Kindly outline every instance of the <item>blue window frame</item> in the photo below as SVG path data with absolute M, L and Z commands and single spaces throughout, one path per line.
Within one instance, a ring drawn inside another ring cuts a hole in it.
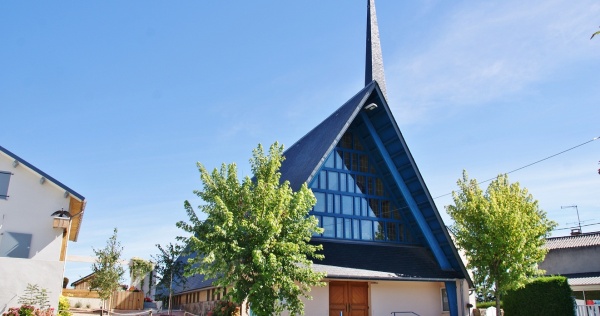
M 317 201 L 310 213 L 319 219 L 319 224 L 325 231 L 317 237 L 328 238 L 393 243 L 412 243 L 413 239 L 405 221 L 404 217 L 386 185 L 377 166 L 365 148 L 361 139 L 350 129 L 344 135 L 309 185 L 315 195 Z

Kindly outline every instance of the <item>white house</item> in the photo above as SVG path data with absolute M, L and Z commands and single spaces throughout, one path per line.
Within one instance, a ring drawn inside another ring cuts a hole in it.
M 83 217 L 85 198 L 81 195 L 8 150 L 0 146 L 0 314 L 9 308 L 19 306 L 18 301 L 28 284 L 36 285 L 48 291 L 50 306 L 58 310 L 58 300 L 62 290 L 65 263 L 68 241 L 77 241 Z M 59 216 L 61 210 L 63 215 Z

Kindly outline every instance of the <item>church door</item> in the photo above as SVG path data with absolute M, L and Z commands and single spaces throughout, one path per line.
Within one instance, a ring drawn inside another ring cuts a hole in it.
M 334 281 L 329 282 L 329 316 L 369 316 L 368 288 L 368 282 Z

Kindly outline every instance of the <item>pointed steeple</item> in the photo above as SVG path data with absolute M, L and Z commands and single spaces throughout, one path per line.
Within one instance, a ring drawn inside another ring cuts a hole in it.
M 380 88 L 383 93 L 385 98 L 387 99 L 386 90 L 385 79 L 382 54 L 377 21 L 375 5 L 374 0 L 368 0 L 367 20 L 366 53 L 365 76 L 365 86 L 374 80 L 378 83 Z

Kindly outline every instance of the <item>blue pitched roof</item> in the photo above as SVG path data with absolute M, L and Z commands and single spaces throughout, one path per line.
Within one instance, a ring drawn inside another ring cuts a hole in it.
M 322 245 L 324 258 L 322 261 L 316 261 L 313 263 L 327 267 L 359 269 L 366 271 L 391 273 L 400 280 L 430 280 L 435 279 L 442 280 L 450 280 L 464 277 L 460 271 L 445 271 L 440 268 L 431 252 L 425 247 L 405 245 L 374 244 L 348 243 L 339 242 L 313 241 L 312 243 Z M 344 276 L 337 274 L 338 278 Z
M 44 172 L 31 164 L 10 151 L 1 146 L 0 147 L 0 151 L 4 152 L 4 153 L 20 163 L 26 166 L 43 177 L 59 186 L 70 194 L 76 197 L 81 201 L 85 200 L 84 196 L 83 196 L 75 191 L 54 178 Z
M 194 275 L 186 277 L 185 283 L 180 283 L 179 280 L 173 282 L 173 294 L 179 294 L 194 291 L 201 289 L 210 288 L 214 287 L 213 283 L 216 279 L 205 278 L 205 276 L 201 274 L 194 274 Z M 177 259 L 177 262 L 187 262 L 188 260 L 196 257 L 198 253 L 193 253 L 181 256 Z
M 284 152 L 285 159 L 280 170 L 283 180 L 289 181 L 292 188 L 296 190 L 304 183 L 309 183 L 321 167 L 328 156 L 346 131 L 353 123 L 361 126 L 370 125 L 370 129 L 363 127 L 366 137 L 376 138 L 385 150 L 385 156 L 380 152 L 379 147 L 374 145 L 369 149 L 376 158 L 376 162 L 392 172 L 384 175 L 386 182 L 396 184 L 397 195 L 401 195 L 412 202 L 411 208 L 420 222 L 411 224 L 424 226 L 428 238 L 427 243 L 435 255 L 443 270 L 459 272 L 464 277 L 472 283 L 429 192 L 387 103 L 377 83 L 372 81 L 331 115 Z M 369 103 L 374 103 L 378 105 L 377 109 L 370 111 L 361 111 Z M 405 251 L 400 248 L 396 247 L 394 251 Z M 400 177 L 402 183 L 398 183 Z

